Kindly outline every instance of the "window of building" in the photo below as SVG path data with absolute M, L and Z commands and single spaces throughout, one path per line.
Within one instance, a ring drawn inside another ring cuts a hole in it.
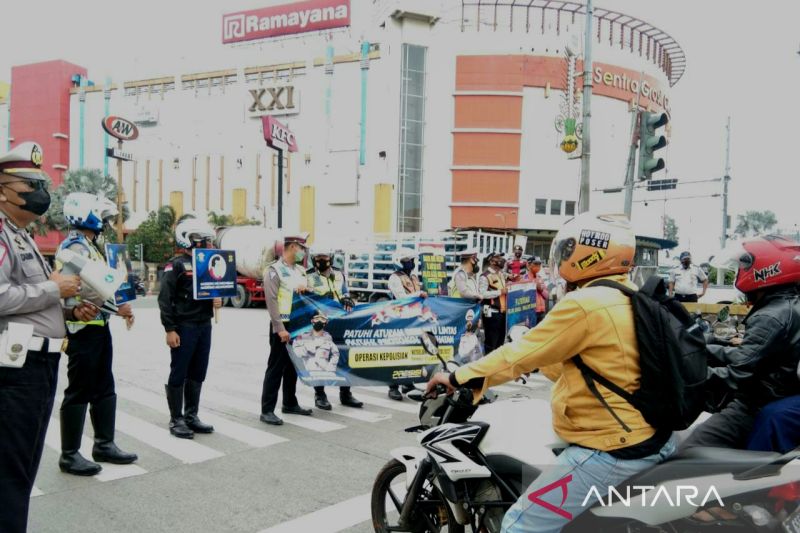
M 536 199 L 535 202 L 535 214 L 540 215 L 546 214 L 547 199 Z
M 559 215 L 561 214 L 561 210 L 562 200 L 551 200 L 551 204 L 550 213 L 552 215 Z
M 421 196 L 423 181 L 424 131 L 426 47 L 408 44 L 403 44 L 401 53 L 400 144 L 400 159 L 398 183 L 398 232 L 415 232 L 421 230 Z
M 575 214 L 575 206 L 576 202 L 574 201 L 566 201 L 565 204 L 565 213 L 563 213 L 567 216 L 574 216 Z

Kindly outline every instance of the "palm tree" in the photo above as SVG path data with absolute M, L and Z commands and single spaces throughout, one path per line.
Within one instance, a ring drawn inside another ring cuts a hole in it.
M 102 195 L 112 201 L 116 199 L 117 191 L 117 184 L 113 177 L 103 175 L 100 169 L 77 169 L 65 173 L 63 183 L 51 192 L 51 206 L 44 218 L 44 230 L 67 231 L 68 227 L 63 214 L 63 203 L 67 195 L 74 192 L 84 192 Z M 130 217 L 130 212 L 126 202 L 122 206 L 123 221 Z

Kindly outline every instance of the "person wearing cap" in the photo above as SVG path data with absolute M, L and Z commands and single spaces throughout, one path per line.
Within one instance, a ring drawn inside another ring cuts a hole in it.
M 503 271 L 505 261 L 503 252 L 491 252 L 488 257 L 488 269 L 482 273 L 479 279 L 479 290 L 483 303 L 482 313 L 485 337 L 484 342 L 484 353 L 489 353 L 503 345 L 506 334 L 506 319 L 507 291 L 505 275 Z
M 527 262 L 523 255 L 523 247 L 518 244 L 514 246 L 514 258 L 507 262 L 503 269 L 507 277 L 508 281 L 513 282 L 519 281 L 525 273 L 527 268 Z
M 335 254 L 328 249 L 317 249 L 312 251 L 312 260 L 314 267 L 308 274 L 307 280 L 309 289 L 317 295 L 330 298 L 342 304 L 343 308 L 349 313 L 355 304 L 350 297 L 344 273 L 332 266 L 333 259 Z M 341 386 L 339 390 L 340 403 L 345 406 L 356 408 L 362 408 L 364 403 L 353 397 L 350 386 Z M 315 388 L 315 407 L 324 410 L 331 410 L 332 406 L 328 400 L 323 385 Z
M 193 439 L 195 433 L 213 433 L 214 427 L 199 420 L 198 413 L 202 384 L 205 380 L 209 362 L 212 328 L 211 320 L 214 315 L 214 309 L 222 306 L 221 298 L 210 300 L 194 300 L 192 250 L 196 248 L 209 248 L 214 235 L 213 228 L 206 222 L 187 215 L 175 228 L 175 241 L 179 251 L 165 266 L 158 299 L 161 321 L 166 333 L 166 343 L 170 350 L 171 359 L 169 376 L 165 389 L 170 416 L 169 427 L 170 433 L 177 438 Z
M 25 228 L 47 212 L 50 204 L 50 196 L 47 190 L 48 177 L 41 169 L 43 155 L 40 145 L 25 141 L 6 153 L 0 153 L 0 328 L 3 337 L 0 346 L 0 463 L 0 491 L 3 501 L 0 511 L 0 531 L 18 533 L 26 532 L 30 495 L 43 451 L 45 436 L 54 402 L 60 355 L 66 344 L 65 320 L 90 320 L 96 313 L 96 309 L 85 302 L 64 309 L 61 299 L 77 296 L 81 288 L 80 277 L 53 272 Z
M 523 276 L 522 281 L 536 282 L 536 306 L 537 324 L 540 323 L 546 313 L 547 303 L 549 296 L 547 289 L 544 282 L 539 275 L 542 265 L 542 259 L 537 256 L 532 256 L 526 265 L 526 270 Z
M 691 255 L 687 250 L 680 254 L 680 265 L 670 270 L 668 287 L 670 296 L 674 295 L 675 299 L 681 302 L 696 302 L 705 295 L 709 284 L 707 275 L 699 266 L 692 264 Z M 697 286 L 702 282 L 702 291 L 698 296 L 697 291 Z
M 308 292 L 306 272 L 302 265 L 306 255 L 306 235 L 288 236 L 284 238 L 283 254 L 280 259 L 268 267 L 264 277 L 267 306 L 270 318 L 270 353 L 263 383 L 260 420 L 270 425 L 283 425 L 283 420 L 273 413 L 277 403 L 278 393 L 282 383 L 282 413 L 310 416 L 313 411 L 300 407 L 296 395 L 297 373 L 288 353 L 286 345 L 290 340 L 290 334 L 284 325 L 290 319 L 294 294 Z
M 393 299 L 398 299 L 412 297 L 418 297 L 427 298 L 427 293 L 422 290 L 421 282 L 418 277 L 414 272 L 415 268 L 416 253 L 412 250 L 408 249 L 400 249 L 394 255 L 394 265 L 396 269 L 390 276 L 388 280 L 388 286 Z M 396 401 L 402 401 L 403 397 L 398 384 L 393 384 L 389 386 L 388 395 L 389 398 Z M 410 385 L 402 385 L 403 392 L 410 392 L 414 387 Z
M 448 292 L 450 297 L 478 300 L 482 299 L 479 289 L 477 276 L 479 263 L 477 250 L 473 248 L 469 248 L 455 254 L 460 264 L 454 273 L 448 286 Z
M 62 452 L 59 461 L 59 469 L 65 473 L 88 476 L 97 474 L 103 469 L 100 465 L 83 457 L 80 450 L 86 413 L 89 407 L 95 437 L 92 452 L 93 461 L 117 464 L 129 464 L 137 461 L 137 455 L 122 451 L 114 442 L 117 398 L 112 370 L 113 352 L 112 338 L 109 326 L 110 312 L 101 309 L 93 318 L 87 321 L 67 320 L 68 342 L 67 350 L 68 362 L 67 371 L 68 383 L 60 409 L 61 441 Z M 82 192 L 68 194 L 64 202 L 63 214 L 70 229 L 66 238 L 59 246 L 59 250 L 67 249 L 92 261 L 105 264 L 106 260 L 101 251 L 101 234 L 111 220 L 117 219 L 118 211 L 114 203 L 100 195 Z M 130 304 L 125 303 L 118 307 L 118 315 L 133 323 L 133 315 Z

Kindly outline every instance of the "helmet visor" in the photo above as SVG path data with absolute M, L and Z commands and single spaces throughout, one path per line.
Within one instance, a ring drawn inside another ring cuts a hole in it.
M 575 250 L 576 246 L 576 241 L 574 237 L 570 237 L 559 240 L 554 240 L 551 248 L 549 264 L 551 275 L 556 283 L 561 279 L 559 269 L 562 263 L 569 261 Z
M 709 262 L 710 265 L 721 270 L 728 270 L 736 272 L 740 269 L 746 271 L 752 268 L 754 260 L 753 256 L 749 253 L 739 241 L 735 241 L 730 243 L 718 253 L 713 256 Z

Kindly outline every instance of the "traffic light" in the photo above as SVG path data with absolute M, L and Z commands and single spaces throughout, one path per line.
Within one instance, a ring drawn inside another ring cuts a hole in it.
M 665 159 L 655 156 L 655 151 L 665 147 L 667 143 L 666 137 L 656 133 L 657 129 L 666 125 L 669 121 L 669 116 L 665 113 L 655 113 L 644 111 L 640 113 L 640 137 L 639 154 L 638 177 L 641 180 L 648 180 L 652 177 L 652 173 L 660 170 L 665 167 Z

